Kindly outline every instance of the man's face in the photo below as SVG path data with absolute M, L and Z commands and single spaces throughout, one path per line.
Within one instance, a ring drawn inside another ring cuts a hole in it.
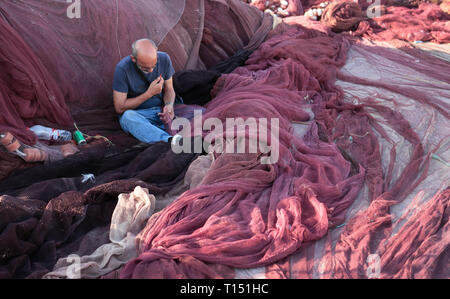
M 133 56 L 132 55 L 132 60 L 137 66 L 144 74 L 147 74 L 152 73 L 157 64 L 157 56 L 155 57 L 138 56 L 138 58 L 136 58 Z

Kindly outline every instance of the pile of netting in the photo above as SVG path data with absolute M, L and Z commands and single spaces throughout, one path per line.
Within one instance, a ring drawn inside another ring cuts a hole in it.
M 348 83 L 375 85 L 372 81 L 353 77 L 337 70 L 345 64 L 350 45 L 348 41 L 340 36 L 331 37 L 321 32 L 298 26 L 289 27 L 279 26 L 270 39 L 251 55 L 245 66 L 219 78 L 213 91 L 214 99 L 206 105 L 205 119 L 213 117 L 224 120 L 228 117 L 279 119 L 279 153 L 270 152 L 280 159 L 273 164 L 262 165 L 260 160 L 263 154 L 219 154 L 199 186 L 181 195 L 177 200 L 149 222 L 138 238 L 140 255 L 121 270 L 119 277 L 126 278 L 225 278 L 236 277 L 235 268 L 266 268 L 265 276 L 289 277 L 312 276 L 312 269 L 297 275 L 289 268 L 280 274 L 276 261 L 290 260 L 292 254 L 324 237 L 330 229 L 343 226 L 350 208 L 355 202 L 365 183 L 367 187 L 365 195 L 370 204 L 369 208 L 347 222 L 333 254 L 324 255 L 321 271 L 323 277 L 367 277 L 369 265 L 365 260 L 376 251 L 383 265 L 377 277 L 446 277 L 445 262 L 441 263 L 447 255 L 448 237 L 445 233 L 448 222 L 449 191 L 443 185 L 433 191 L 437 194 L 423 209 L 421 214 L 410 218 L 400 233 L 391 235 L 391 207 L 401 202 L 427 178 L 432 153 L 442 148 L 445 137 L 442 133 L 436 134 L 440 144 L 426 151 L 419 135 L 401 113 L 370 97 L 359 99 L 360 103 L 346 102 L 342 88 L 335 86 L 336 76 Z M 378 86 L 409 97 L 418 104 L 427 105 L 448 122 L 448 104 L 439 97 L 431 99 L 398 86 L 378 82 Z M 391 138 L 393 133 L 411 144 L 411 152 L 406 158 L 397 150 Z M 374 48 L 366 51 L 366 55 L 383 54 L 407 66 L 408 60 L 400 54 Z M 380 137 L 392 143 L 390 164 L 384 161 Z M 292 123 L 307 123 L 311 120 L 301 138 L 294 133 Z M 425 248 L 433 250 L 422 270 L 415 267 L 424 257 L 421 253 Z M 314 261 L 314 255 L 309 258 L 286 264 L 304 268 Z M 262 135 L 273 146 L 275 128 L 271 127 Z M 433 60 L 423 64 L 422 72 L 430 77 Z M 244 130 L 242 134 L 249 140 L 257 137 Z M 438 82 L 448 82 L 448 74 L 443 74 Z M 226 139 L 230 132 L 225 132 L 218 139 Z M 402 162 L 396 162 L 397 154 L 402 156 Z M 440 70 L 444 71 L 445 65 L 442 61 Z M 418 221 L 427 224 L 415 226 Z M 410 245 L 415 238 L 418 244 Z M 313 111 L 314 121 L 308 111 Z
M 0 6 L 0 64 L 2 71 L 0 78 L 0 101 L 3 111 L 0 115 L 0 132 L 10 132 L 22 142 L 28 145 L 36 145 L 37 137 L 28 128 L 34 125 L 39 125 L 75 131 L 74 122 L 83 133 L 91 136 L 102 135 L 118 146 L 125 147 L 136 142 L 121 131 L 112 103 L 112 80 L 115 67 L 121 58 L 131 54 L 131 43 L 137 39 L 150 36 L 159 46 L 159 50 L 169 53 L 176 71 L 193 69 L 204 70 L 212 67 L 241 51 L 251 51 L 261 43 L 273 25 L 273 18 L 239 1 L 230 1 L 228 5 L 220 1 L 148 1 L 144 0 L 104 1 L 87 0 L 80 3 L 80 18 L 76 16 L 69 3 L 58 1 L 27 0 L 20 3 L 12 1 L 2 2 Z M 0 178 L 5 178 L 15 169 L 31 166 L 19 158 L 0 151 Z M 218 67 L 215 74 L 237 66 L 243 59 L 238 57 L 233 64 Z M 177 86 L 181 91 L 187 88 L 182 83 Z M 50 153 L 53 148 L 46 148 Z
M 138 38 L 151 37 L 158 45 L 160 50 L 170 55 L 176 71 L 186 70 L 209 71 L 212 86 L 222 72 L 229 72 L 244 62 L 249 53 L 259 46 L 273 27 L 273 18 L 239 1 L 147 1 L 141 0 L 101 1 L 89 0 L 80 2 L 79 18 L 72 2 L 28 0 L 23 2 L 5 1 L 0 4 L 0 63 L 2 70 L 0 77 L 0 132 L 9 132 L 25 145 L 39 148 L 55 154 L 52 159 L 43 163 L 27 163 L 15 155 L 0 149 L 0 278 L 39 277 L 51 270 L 58 259 L 72 252 L 85 253 L 102 244 L 108 239 L 107 235 L 98 236 L 108 230 L 118 194 L 132 192 L 137 185 L 144 187 L 157 197 L 167 194 L 178 183 L 183 182 L 185 172 L 197 154 L 173 154 L 168 144 L 161 144 L 141 146 L 138 141 L 121 130 L 113 107 L 111 84 L 115 67 L 121 58 L 131 54 L 131 44 Z M 57 153 L 60 145 L 39 140 L 29 127 L 36 124 L 74 131 L 74 121 L 83 133 L 92 136 L 103 136 L 109 139 L 93 139 L 77 153 L 64 159 L 62 154 Z M 181 92 L 196 89 L 194 77 L 194 81 L 177 80 L 176 89 Z M 189 116 L 195 106 L 180 106 L 175 109 L 178 116 Z M 93 235 L 95 240 L 84 241 Z
M 353 31 L 356 36 L 363 36 L 379 40 L 391 40 L 398 39 L 412 42 L 417 41 L 425 42 L 430 41 L 441 43 L 450 43 L 450 29 L 448 25 L 450 18 L 448 7 L 448 2 L 444 1 L 439 7 L 440 0 L 435 3 L 427 3 L 423 1 L 381 1 L 377 2 L 361 1 L 302 1 L 298 0 L 284 1 L 261 1 L 248 1 L 254 6 L 261 10 L 274 14 L 281 18 L 287 18 L 289 23 L 290 17 L 300 16 L 304 14 L 307 18 L 322 23 L 335 32 Z
M 14 132 L 24 143 L 36 140 L 22 129 L 38 119 L 61 127 L 75 120 L 86 132 L 106 134 L 117 146 L 110 147 L 99 141 L 62 160 L 20 170 L 10 170 L 0 184 L 0 278 L 44 277 L 49 278 L 438 278 L 450 278 L 448 258 L 450 201 L 449 142 L 450 55 L 443 44 L 433 46 L 402 42 L 400 49 L 385 41 L 404 37 L 395 35 L 394 19 L 387 15 L 367 21 L 364 8 L 347 3 L 331 3 L 324 9 L 324 22 L 313 21 L 304 16 L 289 16 L 282 23 L 270 13 L 266 14 L 240 0 L 182 1 L 171 12 L 170 22 L 152 32 L 151 22 L 142 29 L 140 19 L 158 16 L 132 5 L 136 1 L 87 2 L 82 13 L 89 15 L 89 22 L 65 21 L 66 4 L 54 3 L 54 15 L 39 1 L 29 0 L 24 7 L 10 2 L 0 5 L 4 32 L 0 63 L 8 63 L 7 71 L 0 79 L 2 101 L 8 104 L 0 129 Z M 210 153 L 175 153 L 167 142 L 141 146 L 120 131 L 112 109 L 110 81 L 115 62 L 128 53 L 129 44 L 141 34 L 151 36 L 173 59 L 177 72 L 174 81 L 186 104 L 178 107 L 176 113 L 187 117 L 193 128 L 181 131 L 183 142 L 206 139 Z M 446 28 L 439 26 L 449 18 L 435 4 L 423 4 L 417 8 L 386 8 L 405 19 L 415 14 L 421 17 L 412 26 L 429 26 L 430 40 L 445 41 Z M 24 16 L 33 16 L 42 24 L 40 29 L 25 26 Z M 248 125 L 225 128 L 226 119 L 240 119 Z M 145 2 L 169 10 L 172 2 L 154 0 Z M 108 16 L 108 24 L 96 22 L 101 15 Z M 14 113 L 19 115 L 16 123 L 6 120 Z M 43 45 L 41 33 L 53 37 Z M 299 7 L 302 12 L 318 2 Z M 235 151 L 244 142 L 245 153 Z M 252 140 L 259 146 L 250 151 Z M 213 131 L 211 120 L 219 120 Z M 15 46 L 16 52 L 2 51 Z M 198 131 L 193 124 L 200 124 L 203 130 Z M 79 273 L 72 271 L 76 261 Z M 13 85 L 15 78 L 24 84 Z M 1 153 L 16 164 L 7 153 Z M 30 105 L 17 105 L 23 100 Z

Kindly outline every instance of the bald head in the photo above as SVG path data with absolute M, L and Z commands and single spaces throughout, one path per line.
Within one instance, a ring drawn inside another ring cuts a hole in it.
M 138 59 L 138 55 L 148 55 L 155 54 L 157 50 L 157 47 L 153 40 L 147 39 L 142 39 L 135 41 L 132 45 L 132 55 L 137 59 Z
M 157 61 L 157 47 L 153 40 L 147 39 L 141 39 L 136 41 L 132 45 L 132 53 L 131 57 L 133 61 L 137 64 L 140 69 L 146 73 L 151 72 L 156 65 Z

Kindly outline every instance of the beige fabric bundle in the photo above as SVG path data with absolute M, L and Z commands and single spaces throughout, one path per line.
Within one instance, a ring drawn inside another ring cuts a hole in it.
M 59 259 L 52 272 L 46 274 L 43 278 L 51 279 L 54 278 L 97 278 L 111 272 L 127 262 L 131 259 L 137 256 L 135 242 L 136 236 L 145 226 L 149 217 L 153 214 L 155 207 L 155 197 L 148 193 L 147 189 L 137 186 L 133 192 L 129 194 L 120 194 L 118 203 L 112 217 L 110 233 L 110 238 L 111 242 L 100 247 L 96 250 L 91 255 L 80 257 L 76 255 L 71 255 L 65 258 Z

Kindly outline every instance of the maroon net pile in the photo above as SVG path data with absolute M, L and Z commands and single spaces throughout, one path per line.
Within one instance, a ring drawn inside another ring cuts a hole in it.
M 447 277 L 448 257 L 448 180 L 433 176 L 430 167 L 442 174 L 446 171 L 429 158 L 437 152 L 446 153 L 446 133 L 436 124 L 448 122 L 448 71 L 448 62 L 414 49 L 389 49 L 388 45 L 352 46 L 344 38 L 297 26 L 293 28 L 282 26 L 246 61 L 246 66 L 220 78 L 213 91 L 214 99 L 208 104 L 204 119 L 215 117 L 223 121 L 228 117 L 279 118 L 279 161 L 271 166 L 260 164 L 261 154 L 219 154 L 200 186 L 185 193 L 153 220 L 141 234 L 140 256 L 126 265 L 119 275 L 123 278 L 207 278 L 236 277 L 232 268 L 265 268 L 265 277 L 315 277 L 345 277 L 349 278 L 400 277 L 416 278 Z M 426 189 L 428 197 L 437 194 L 427 204 L 420 202 L 421 210 L 410 217 L 410 210 L 400 206 L 418 188 Z M 379 66 L 371 77 L 366 75 L 368 69 L 357 69 L 357 60 L 352 73 L 337 70 L 346 62 L 351 64 L 357 52 L 371 63 L 378 57 Z M 433 122 L 427 125 L 424 117 L 419 126 L 411 127 L 417 118 L 408 111 L 409 102 L 423 109 L 430 109 Z M 305 123 L 310 120 L 309 108 L 316 116 L 301 138 L 295 135 L 291 122 Z M 314 245 L 321 241 L 327 251 L 318 261 Z M 337 76 L 339 85 L 355 85 L 350 93 L 334 85 Z M 425 78 L 415 87 L 411 87 L 418 73 Z M 388 67 L 401 66 L 403 78 Z M 365 90 L 374 88 L 375 96 L 363 96 Z M 367 204 L 365 209 L 356 198 L 362 196 Z M 397 94 L 402 100 L 393 100 L 389 93 Z M 256 137 L 245 131 L 244 135 L 248 140 Z M 426 267 L 420 270 L 416 266 L 423 261 Z M 393 77 L 377 77 L 390 72 Z M 406 213 L 398 218 L 398 209 Z M 410 64 L 420 58 L 422 63 Z M 273 126 L 267 133 L 273 133 Z
M 326 2 L 331 3 L 335 2 L 336 3 L 341 1 L 315 0 L 284 0 L 286 1 L 278 0 L 240 0 L 246 2 L 262 11 L 268 10 L 272 13 L 282 18 L 286 17 L 295 16 L 299 16 L 305 13 L 308 9 L 318 7 L 320 3 Z M 421 0 L 383 0 L 375 2 L 376 1 L 357 0 L 359 1 L 351 1 L 359 4 L 364 11 L 370 7 L 374 7 L 378 4 L 385 5 L 392 5 L 403 6 L 411 8 L 417 7 Z
M 262 11 L 268 10 L 280 17 L 283 17 L 303 14 L 304 10 L 304 7 L 301 0 L 289 0 L 285 1 L 275 0 L 248 0 L 244 2 L 246 2 Z
M 138 239 L 139 256 L 120 269 L 121 278 L 229 278 L 261 275 L 275 278 L 448 278 L 449 211 L 448 138 L 450 85 L 449 54 L 417 49 L 420 44 L 396 43 L 402 48 L 393 48 L 392 43 L 351 38 L 346 34 L 336 34 L 324 23 L 306 21 L 304 17 L 290 17 L 267 36 L 272 27 L 272 17 L 238 0 L 179 1 L 131 1 L 83 1 L 82 13 L 87 19 L 67 21 L 65 3 L 29 0 L 20 6 L 15 2 L 0 3 L 2 38 L 5 42 L 0 51 L 0 62 L 9 69 L 0 78 L 0 99 L 6 108 L 1 129 L 15 132 L 22 141 L 35 142 L 24 129 L 32 120 L 64 127 L 75 120 L 83 131 L 90 134 L 101 133 L 124 145 L 129 151 L 116 148 L 90 147 L 62 161 L 19 172 L 0 183 L 0 277 L 40 277 L 51 270 L 57 259 L 71 253 L 88 254 L 108 240 L 94 237 L 106 230 L 119 193 L 131 192 L 136 185 L 146 187 L 154 194 L 164 194 L 182 179 L 195 154 L 173 154 L 166 143 L 130 150 L 133 140 L 121 133 L 112 107 L 110 84 L 115 63 L 129 52 L 129 43 L 143 35 L 153 38 L 171 55 L 176 69 L 207 69 L 240 51 L 254 51 L 244 65 L 218 78 L 201 119 L 191 120 L 207 127 L 208 120 L 215 118 L 225 125 L 227 118 L 257 119 L 258 131 L 231 128 L 215 134 L 211 146 L 256 140 L 266 142 L 271 151 L 260 148 L 254 153 L 216 153 L 214 162 L 199 186 L 187 191 L 148 222 Z M 409 39 L 399 31 L 411 15 L 415 16 L 414 29 L 424 28 L 433 41 L 445 41 L 447 17 L 430 5 L 422 5 L 418 9 L 388 8 L 389 14 L 361 24 L 358 32 L 374 40 Z M 1 152 L 0 171 L 6 173 L 25 165 Z M 168 12 L 169 19 L 152 19 L 152 9 L 140 9 L 150 3 Z M 97 181 L 82 183 L 81 173 L 94 173 Z M 186 139 L 194 135 L 211 136 L 209 129 L 200 133 L 194 130 L 184 132 Z M 219 74 L 213 71 L 204 74 L 192 72 L 199 81 Z M 191 108 L 181 107 L 181 111 L 192 116 Z M 30 18 L 40 26 L 25 26 Z M 89 235 L 97 241 L 87 241 Z
M 382 1 L 378 2 L 372 1 L 356 1 L 344 0 L 342 1 L 328 1 L 330 3 L 324 10 L 320 20 L 324 24 L 335 32 L 354 31 L 357 36 L 364 35 L 372 39 L 381 40 L 391 40 L 398 39 L 412 42 L 416 41 L 420 41 L 424 42 L 429 41 L 440 43 L 448 43 L 450 40 L 450 29 L 448 25 L 450 18 L 446 2 L 444 2 L 440 5 L 423 1 Z M 290 19 L 303 15 L 310 8 L 320 8 L 319 4 L 326 1 L 320 0 L 309 1 L 289 0 L 289 5 L 284 10 L 289 13 L 278 13 L 278 17 Z M 280 1 L 261 1 L 263 0 L 250 3 L 254 6 L 263 11 L 272 7 L 275 2 L 278 5 Z M 274 8 L 272 9 L 276 13 L 278 9 Z
M 253 53 L 244 67 L 220 78 L 213 92 L 216 97 L 208 104 L 204 119 L 215 117 L 221 120 L 230 117 L 279 119 L 279 161 L 272 165 L 262 165 L 258 154 L 237 154 L 225 153 L 218 156 L 200 187 L 187 192 L 163 211 L 159 218 L 142 233 L 141 255 L 126 266 L 121 273 L 121 277 L 173 277 L 229 277 L 228 267 L 249 268 L 269 265 L 295 252 L 305 243 L 319 239 L 325 235 L 329 226 L 339 225 L 344 219 L 346 210 L 352 203 L 361 188 L 364 176 L 364 169 L 345 160 L 336 145 L 320 140 L 317 126 L 313 124 L 303 139 L 293 136 L 291 121 L 305 122 L 311 117 L 304 109 L 319 109 L 339 95 L 333 83 L 337 67 L 344 65 L 349 44 L 338 37 L 332 38 L 318 32 L 299 27 L 274 36 Z M 306 46 L 313 43 L 321 46 L 315 48 Z M 269 128 L 267 132 L 270 137 L 274 128 Z M 270 144 L 274 144 L 272 138 L 267 138 Z
M 261 43 L 272 28 L 272 16 L 264 15 L 255 8 L 238 1 L 199 1 L 195 0 L 147 1 L 101 1 L 89 0 L 80 2 L 80 18 L 73 17 L 69 2 L 28 0 L 23 2 L 5 1 L 0 4 L 1 47 L 0 52 L 0 62 L 4 71 L 0 78 L 0 98 L 2 109 L 0 120 L 0 131 L 9 131 L 27 145 L 34 145 L 37 139 L 26 127 L 37 124 L 74 130 L 74 120 L 82 132 L 92 136 L 99 134 L 107 137 L 115 144 L 126 147 L 136 142 L 122 133 L 112 103 L 112 80 L 115 67 L 121 58 L 131 54 L 131 43 L 139 38 L 148 37 L 156 41 L 160 50 L 169 53 L 176 71 L 187 69 L 206 69 L 233 55 L 241 49 L 252 51 Z M 30 167 L 19 158 L 0 152 L 0 178 L 5 178 L 17 167 Z
M 92 148 L 62 161 L 50 168 L 39 166 L 18 177 L 13 177 L 0 185 L 2 196 L 0 196 L 0 278 L 39 278 L 52 270 L 58 258 L 74 253 L 81 255 L 90 253 L 100 246 L 108 242 L 107 234 L 112 214 L 116 206 L 118 195 L 132 191 L 138 185 L 149 189 L 152 194 L 165 194 L 184 178 L 187 167 L 195 158 L 196 154 L 173 154 L 168 143 L 159 143 L 146 148 L 133 150 L 112 156 L 106 148 Z M 88 173 L 95 174 L 92 179 L 85 180 L 82 175 Z
M 443 10 L 440 6 L 432 3 L 421 3 L 417 6 L 413 7 L 396 6 L 374 5 L 364 5 L 364 1 L 357 3 L 353 1 L 336 1 L 330 3 L 325 9 L 320 21 L 335 32 L 354 31 L 353 35 L 360 36 L 362 35 L 373 40 L 393 40 L 398 39 L 413 42 L 418 41 L 425 42 L 430 41 L 438 43 L 448 43 L 450 40 L 450 29 L 447 22 L 450 20 L 450 15 Z M 395 4 L 387 1 L 386 5 Z
M 360 24 L 360 28 L 356 32 L 365 32 L 368 37 L 375 40 L 390 40 L 399 39 L 411 42 L 418 41 L 426 42 L 430 41 L 438 43 L 446 43 L 450 42 L 450 26 L 449 28 L 450 15 L 442 10 L 438 5 L 431 3 L 421 3 L 418 8 L 394 7 L 386 7 L 385 12 L 380 17 L 376 17 Z
M 342 1 L 338 2 L 334 2 L 328 5 L 324 10 L 321 20 L 325 25 L 329 27 L 335 32 L 340 32 L 347 31 L 351 30 L 355 28 L 363 18 L 363 13 L 358 3 L 351 1 Z
M 2 112 L 0 116 L 0 132 L 9 131 L 16 136 L 29 143 L 35 143 L 36 137 L 32 132 L 25 130 L 26 126 L 32 124 L 35 118 L 45 118 L 59 125 L 66 126 L 71 125 L 72 118 L 66 105 L 62 94 L 57 84 L 39 59 L 33 53 L 30 47 L 26 44 L 18 33 L 2 18 L 0 18 L 0 29 L 2 33 L 0 37 L 2 45 L 9 45 L 0 47 L 0 60 L 2 72 L 0 80 L 0 100 L 2 104 Z
M 138 142 L 121 131 L 112 103 L 111 81 L 116 63 L 131 52 L 131 43 L 138 38 L 149 37 L 159 43 L 159 49 L 170 53 L 176 71 L 187 69 L 207 69 L 242 50 L 251 52 L 265 39 L 272 26 L 272 17 L 263 15 L 259 10 L 237 1 L 143 1 L 81 1 L 81 18 L 69 18 L 70 4 L 63 1 L 43 1 L 30 0 L 21 2 L 9 1 L 0 3 L 0 26 L 1 34 L 0 61 L 3 71 L 0 80 L 1 131 L 10 131 L 26 144 L 33 145 L 37 139 L 25 128 L 35 123 L 53 127 L 73 129 L 74 120 L 82 132 L 91 135 L 102 134 L 114 143 L 114 147 L 105 147 L 105 143 L 95 142 L 81 149 L 80 153 L 63 160 L 42 164 L 25 164 L 19 157 L 0 151 L 0 252 L 0 276 L 4 278 L 38 277 L 50 271 L 58 258 L 79 250 L 87 252 L 107 240 L 95 237 L 93 242 L 80 241 L 87 235 L 108 227 L 118 194 L 129 190 L 138 184 L 147 186 L 152 194 L 164 194 L 183 178 L 185 170 L 195 155 L 173 155 L 169 145 L 152 145 L 147 149 L 133 146 Z M 188 116 L 192 107 L 177 107 L 178 116 Z M 94 174 L 95 182 L 83 182 L 82 174 Z M 230 69 L 237 67 L 230 63 Z
M 320 277 L 368 278 L 370 271 L 379 271 L 377 277 L 416 278 L 448 278 L 448 272 L 442 270 L 449 265 L 445 260 L 447 255 L 448 239 L 445 232 L 448 221 L 448 176 L 445 163 L 441 159 L 448 160 L 448 132 L 444 129 L 450 118 L 448 105 L 450 74 L 447 70 L 448 62 L 412 48 L 397 49 L 390 47 L 388 43 L 366 43 L 370 45 L 354 45 L 349 54 L 348 62 L 338 75 L 338 83 L 345 91 L 344 101 L 364 107 L 361 111 L 373 125 L 380 150 L 372 151 L 370 164 L 377 167 L 381 172 L 367 172 L 367 182 L 373 182 L 373 188 L 368 186 L 367 195 L 371 201 L 366 209 L 360 207 L 354 219 L 350 219 L 343 231 L 338 231 L 326 246 Z M 355 151 L 355 143 L 366 145 L 372 143 L 365 131 L 350 131 L 334 136 L 337 144 L 353 157 L 367 156 L 370 151 L 365 153 Z M 420 269 L 416 266 L 419 260 L 429 259 Z M 409 223 L 422 222 L 424 226 L 408 227 Z M 377 259 L 378 269 L 371 266 L 371 259 Z M 365 230 L 359 230 L 353 223 L 362 228 L 365 222 Z M 362 247 L 367 251 L 361 255 Z M 397 246 L 388 250 L 387 246 Z M 338 123 L 335 132 L 339 131 Z M 378 226 L 373 223 L 384 223 Z M 384 180 L 379 179 L 379 173 Z

